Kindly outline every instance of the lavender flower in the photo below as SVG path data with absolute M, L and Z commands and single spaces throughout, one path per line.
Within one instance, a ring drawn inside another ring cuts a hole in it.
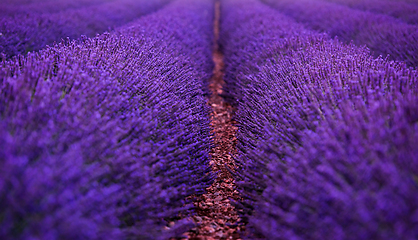
M 394 1 L 386 0 L 382 1 L 370 0 L 366 0 L 362 1 L 358 0 L 326 0 L 328 1 L 349 6 L 350 7 L 356 9 L 378 13 L 386 14 L 396 18 L 398 18 L 410 24 L 418 24 L 418 6 L 407 2 Z
M 372 58 L 367 49 L 344 44 L 325 35 L 310 31 L 259 2 L 250 0 L 245 1 L 229 0 L 224 2 L 221 41 L 226 54 L 228 96 L 235 99 L 234 104 L 238 107 L 237 120 L 239 124 L 237 161 L 239 166 L 237 173 L 239 189 L 245 200 L 237 204 L 241 210 L 243 219 L 248 219 L 248 238 L 285 239 L 413 239 L 418 235 L 415 227 L 418 208 L 418 200 L 416 176 L 418 153 L 414 144 L 418 139 L 417 119 L 418 73 L 402 63 Z
M 121 238 L 166 239 L 173 236 L 176 230 L 182 228 L 188 229 L 193 225 L 187 220 L 179 221 L 172 230 L 165 230 L 166 223 L 192 211 L 193 206 L 187 198 L 205 191 L 214 177 L 210 172 L 208 154 L 211 142 L 209 128 L 209 110 L 206 104 L 205 89 L 212 70 L 211 54 L 213 10 L 212 1 L 201 1 L 177 0 L 159 12 L 151 14 L 113 32 L 49 47 L 39 52 L 17 57 L 1 63 L 0 72 L 0 170 L 0 216 L 0 237 L 6 239 L 26 239 L 30 238 L 51 239 L 117 239 Z
M 31 12 L 31 5 L 27 6 L 29 13 L 20 13 L 14 14 L 0 18 L 0 33 L 2 33 L 0 40 L 0 53 L 4 54 L 7 58 L 19 54 L 25 54 L 39 50 L 67 38 L 73 39 L 77 39 L 84 35 L 92 38 L 96 35 L 123 25 L 138 18 L 143 15 L 150 13 L 160 8 L 166 4 L 168 0 L 145 1 L 127 0 L 117 0 L 99 4 L 56 12 L 52 8 L 51 12 L 44 13 Z
M 337 36 L 341 40 L 348 43 L 352 41 L 359 46 L 366 45 L 372 52 L 376 56 L 382 55 L 384 57 L 389 56 L 393 60 L 405 61 L 410 66 L 416 67 L 418 64 L 417 56 L 418 50 L 417 44 L 418 34 L 418 27 L 416 26 L 407 24 L 397 19 L 385 15 L 357 10 L 344 6 L 319 0 L 305 0 L 291 1 L 285 0 L 281 1 L 271 0 L 265 0 L 265 2 L 302 23 L 306 26 L 315 30 L 327 32 L 331 37 Z

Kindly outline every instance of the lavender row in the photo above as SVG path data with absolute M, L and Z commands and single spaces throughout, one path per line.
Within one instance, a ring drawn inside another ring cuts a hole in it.
M 0 6 L 7 5 L 23 5 L 30 4 L 36 2 L 43 3 L 48 1 L 52 1 L 50 0 L 3 0 L 0 4 Z
M 416 0 L 390 0 L 388 1 L 397 2 L 404 2 L 412 4 L 418 4 L 418 1 Z
M 1 5 L 25 5 L 29 4 L 38 3 L 53 2 L 53 0 L 3 0 L 0 4 Z
M 167 4 L 170 0 L 141 1 L 135 0 L 116 0 L 111 2 L 78 9 L 72 9 L 56 13 L 51 13 L 39 14 L 35 13 L 31 14 L 18 14 L 13 16 L 5 17 L 0 19 L 0 54 L 5 58 L 9 58 L 14 55 L 37 51 L 55 42 L 59 42 L 63 39 L 76 39 L 83 35 L 92 37 L 96 35 L 123 25 L 138 18 L 143 15 L 150 13 Z
M 341 43 L 326 36 L 308 30 L 257 1 L 225 0 L 223 6 L 221 32 L 227 74 L 228 95 L 236 98 L 235 104 L 238 108 L 237 119 L 239 123 L 237 163 L 239 167 L 237 174 L 239 190 L 245 200 L 239 204 L 244 219 L 249 220 L 247 238 L 252 239 L 415 239 L 418 235 L 416 227 L 418 208 L 418 151 L 414 144 L 418 141 L 418 73 L 403 64 L 380 59 L 373 59 L 367 49 Z
M 0 68 L 0 177 L 0 239 L 167 239 L 187 231 L 192 225 L 188 220 L 181 220 L 172 226 L 167 223 L 192 212 L 193 205 L 187 197 L 203 193 L 213 179 L 209 166 L 208 153 L 210 147 L 209 110 L 206 104 L 205 89 L 212 70 L 211 54 L 213 9 L 212 1 L 177 0 L 162 10 L 141 19 L 111 34 L 107 34 L 46 48 L 40 52 L 18 57 L 3 63 Z
M 418 24 L 418 5 L 411 4 L 404 2 L 383 1 L 371 0 L 361 1 L 363 0 L 326 0 L 329 1 L 348 6 L 351 8 L 378 13 L 385 14 L 389 15 L 393 17 L 398 18 L 409 24 Z
M 384 15 L 352 9 L 348 7 L 320 0 L 299 0 L 295 1 L 287 0 L 262 0 L 287 15 L 302 23 L 306 26 L 315 30 L 327 32 L 332 37 L 336 36 L 341 40 L 348 43 L 352 41 L 357 45 L 361 46 L 365 45 L 372 51 L 375 56 L 381 55 L 385 58 L 388 54 L 390 59 L 404 61 L 410 66 L 418 66 L 418 26 L 410 25 L 392 17 Z
M 58 1 L 39 1 L 33 2 L 26 4 L 6 3 L 0 3 L 0 13 L 3 17 L 8 16 L 12 16 L 18 14 L 30 14 L 37 13 L 35 14 L 46 13 L 52 13 L 60 11 L 71 9 L 77 9 L 94 5 L 102 4 L 113 0 L 72 0 L 74 1 L 66 0 L 60 0 Z

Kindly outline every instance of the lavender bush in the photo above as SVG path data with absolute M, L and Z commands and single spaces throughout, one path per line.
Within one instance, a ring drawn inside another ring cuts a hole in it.
M 328 0 L 326 1 L 334 2 L 339 4 L 346 5 L 352 8 L 378 13 L 386 14 L 396 18 L 398 18 L 410 24 L 418 24 L 418 5 L 411 4 L 406 2 L 393 1 L 389 1 L 365 0 Z
M 405 2 L 413 4 L 418 4 L 418 1 L 416 0 L 387 0 L 390 1 L 394 2 L 392 1 L 399 2 Z
M 206 80 L 210 77 L 212 68 L 211 57 L 213 6 L 212 1 L 200 1 L 178 0 L 157 12 L 119 29 L 115 32 L 51 47 L 25 57 L 20 56 L 1 63 L 0 74 L 0 176 L 0 235 L 2 239 L 118 239 L 124 238 L 147 239 L 164 239 L 181 234 L 193 225 L 186 220 L 181 220 L 167 230 L 167 223 L 190 211 L 193 206 L 186 197 L 203 192 L 213 179 L 208 162 L 208 151 L 210 146 L 209 113 L 205 98 Z
M 375 56 L 381 55 L 385 58 L 388 54 L 391 59 L 404 61 L 410 66 L 418 66 L 418 46 L 417 42 L 418 36 L 418 27 L 407 24 L 395 18 L 384 15 L 352 9 L 348 7 L 320 0 L 299 0 L 295 1 L 287 0 L 262 0 L 277 9 L 281 12 L 294 18 L 306 26 L 315 30 L 327 32 L 332 37 L 336 36 L 341 40 L 348 43 L 352 41 L 357 45 L 361 46 L 366 45 L 372 51 Z
M 63 11 L 56 13 L 52 12 L 48 13 L 25 13 L 0 18 L 0 53 L 5 59 L 18 54 L 25 54 L 29 52 L 37 51 L 55 42 L 59 42 L 63 39 L 76 39 L 81 37 L 81 35 L 92 37 L 96 35 L 123 25 L 138 18 L 143 15 L 152 12 L 165 5 L 169 0 L 142 1 L 132 0 L 116 0 L 107 3 Z
M 49 0 L 39 1 L 40 0 L 32 2 L 20 3 L 18 2 L 20 1 L 6 2 L 1 1 L 0 6 L 0 15 L 7 16 L 11 16 L 19 14 L 48 13 L 54 13 L 71 9 L 77 9 L 105 3 L 109 2 L 114 0 L 72 0 L 74 1 L 63 0 L 53 1 Z
M 298 24 L 256 1 L 248 1 L 224 0 L 221 42 L 227 56 L 226 60 L 228 96 L 236 97 L 239 145 L 237 177 L 240 181 L 238 185 L 245 200 L 239 204 L 244 218 L 248 218 L 250 231 L 248 239 L 415 239 L 418 235 L 416 228 L 418 208 L 418 185 L 416 175 L 418 164 L 418 151 L 414 144 L 418 139 L 418 73 L 406 67 L 404 63 L 390 62 L 383 59 L 373 59 L 367 49 L 343 44 L 324 35 L 306 30 Z

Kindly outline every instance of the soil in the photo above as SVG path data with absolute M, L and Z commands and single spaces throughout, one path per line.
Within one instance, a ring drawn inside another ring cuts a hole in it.
M 235 109 L 225 101 L 221 96 L 223 92 L 222 88 L 225 83 L 223 80 L 224 70 L 223 55 L 218 46 L 219 30 L 220 4 L 217 0 L 215 8 L 215 15 L 214 30 L 215 44 L 213 52 L 213 60 L 215 64 L 213 72 L 213 76 L 210 81 L 210 86 L 211 94 L 208 103 L 212 107 L 211 120 L 211 125 L 214 138 L 214 146 L 211 150 L 210 155 L 211 159 L 210 163 L 213 171 L 218 173 L 216 179 L 212 185 L 207 189 L 207 193 L 198 197 L 194 204 L 197 210 L 198 215 L 193 217 L 198 227 L 187 233 L 188 239 L 194 240 L 231 239 L 240 239 L 239 232 L 242 227 L 239 223 L 240 219 L 234 207 L 229 200 L 233 199 L 239 201 L 240 197 L 235 187 L 235 182 L 233 176 L 230 171 L 234 171 L 236 167 L 234 162 L 233 155 L 236 151 L 236 134 L 237 128 L 233 116 Z

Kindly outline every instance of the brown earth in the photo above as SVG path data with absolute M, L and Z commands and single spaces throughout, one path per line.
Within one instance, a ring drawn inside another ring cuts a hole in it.
M 211 121 L 212 132 L 214 136 L 214 145 L 210 153 L 211 159 L 210 163 L 213 171 L 218 173 L 217 177 L 213 184 L 207 189 L 207 193 L 198 197 L 194 204 L 197 210 L 198 215 L 193 217 L 198 227 L 187 233 L 187 239 L 195 240 L 230 239 L 241 239 L 238 233 L 242 227 L 238 223 L 240 219 L 234 207 L 230 202 L 230 199 L 239 200 L 239 195 L 235 187 L 234 179 L 228 168 L 233 171 L 236 167 L 232 156 L 236 151 L 236 132 L 237 130 L 236 123 L 232 118 L 235 111 L 233 107 L 226 102 L 221 96 L 222 92 L 224 70 L 223 56 L 217 43 L 219 36 L 220 3 L 217 0 L 215 8 L 215 19 L 214 26 L 215 44 L 213 54 L 213 60 L 215 64 L 210 84 L 211 95 L 207 103 L 212 107 Z

